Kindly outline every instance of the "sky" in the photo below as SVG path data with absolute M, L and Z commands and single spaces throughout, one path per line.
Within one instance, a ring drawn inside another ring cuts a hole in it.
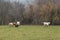
M 15 1 L 26 2 L 26 0 L 9 0 L 11 1 Z
M 20 3 L 27 4 L 27 2 L 25 1 L 29 1 L 30 4 L 33 0 L 10 0 L 12 2 L 16 1 L 17 3 L 19 1 Z M 60 0 L 54 0 L 59 4 L 60 4 Z
M 27 1 L 30 3 L 33 1 L 31 0 L 6 0 L 8 1 L 15 2 L 13 1 L 18 2 L 28 5 L 26 4 L 28 4 Z
M 30 1 L 32 0 L 9 0 L 12 2 L 16 1 L 17 3 L 18 1 L 22 3 L 28 3 L 26 1 L 32 2 Z

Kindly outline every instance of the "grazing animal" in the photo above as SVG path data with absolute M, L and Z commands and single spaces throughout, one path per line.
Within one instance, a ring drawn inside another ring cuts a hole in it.
M 9 25 L 16 25 L 16 23 L 14 22 L 10 22 Z
M 50 22 L 43 22 L 43 24 L 47 26 L 50 25 Z
M 18 27 L 20 24 L 20 22 L 18 21 L 16 22 L 10 22 L 9 25 L 12 26 Z
M 17 25 L 20 25 L 20 23 L 21 22 L 17 21 Z
M 9 26 L 13 27 L 11 26 L 14 26 L 12 21 L 11 23 L 10 21 Z
M 15 27 L 18 27 L 20 24 L 19 20 L 18 22 L 17 20 Z
M 9 25 L 13 25 L 12 21 L 10 24 L 9 22 Z

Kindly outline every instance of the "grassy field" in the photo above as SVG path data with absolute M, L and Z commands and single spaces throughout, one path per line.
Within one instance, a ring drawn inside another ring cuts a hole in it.
M 19 28 L 7 26 L 0 26 L 0 40 L 60 40 L 60 26 L 50 26 L 48 27 L 36 25 L 25 25 L 21 26 L 17 27 Z

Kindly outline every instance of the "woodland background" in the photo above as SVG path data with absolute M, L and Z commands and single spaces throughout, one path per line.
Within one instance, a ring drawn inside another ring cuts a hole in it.
M 18 0 L 18 2 L 14 1 L 16 2 L 11 2 L 8 0 L 9 1 L 4 0 L 0 0 L 0 25 L 5 25 L 9 23 L 10 22 L 20 21 L 22 25 L 23 24 L 25 24 L 23 25 L 28 24 L 41 25 L 43 21 L 44 22 L 51 22 L 51 25 L 60 25 L 60 7 L 59 2 L 56 1 L 58 0 L 35 0 L 30 3 L 28 0 L 26 0 L 27 4 L 27 5 L 19 2 Z

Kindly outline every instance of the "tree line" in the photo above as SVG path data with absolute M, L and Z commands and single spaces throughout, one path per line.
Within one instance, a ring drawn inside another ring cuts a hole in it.
M 59 6 L 56 2 L 55 0 L 48 0 L 50 1 L 46 0 L 34 0 L 33 2 L 29 3 L 29 1 L 27 1 L 27 5 L 24 4 L 19 2 L 13 2 L 2 0 L 0 0 L 0 25 L 5 25 L 9 23 L 10 22 L 20 21 L 22 25 L 23 24 L 39 24 L 39 25 L 43 23 L 41 22 L 51 22 L 51 25 L 60 25 L 60 10 Z

